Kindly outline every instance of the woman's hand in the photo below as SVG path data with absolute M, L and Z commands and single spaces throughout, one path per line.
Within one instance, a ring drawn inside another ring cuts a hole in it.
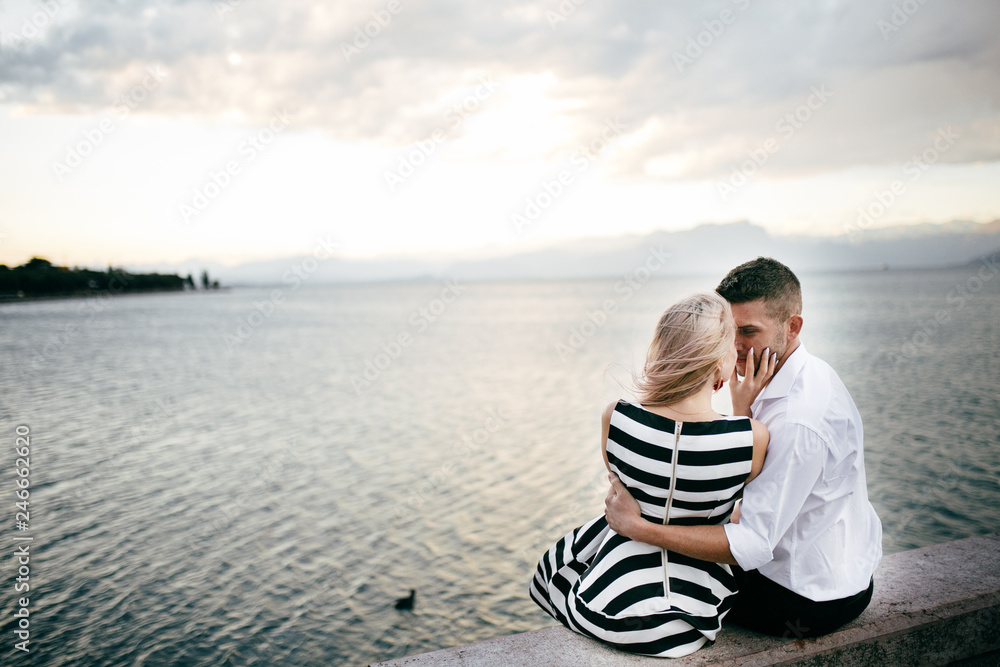
M 611 472 L 609 479 L 611 486 L 605 500 L 605 514 L 609 525 L 617 534 L 639 541 L 638 536 L 641 527 L 646 521 L 642 518 L 638 502 L 634 499 L 620 480 L 615 474 Z
M 754 400 L 770 380 L 777 365 L 777 354 L 771 354 L 769 349 L 765 349 L 761 359 L 761 367 L 756 371 L 752 347 L 747 356 L 745 374 L 743 380 L 739 381 L 735 367 L 730 380 L 730 390 L 732 399 L 734 414 L 751 417 L 751 406 Z

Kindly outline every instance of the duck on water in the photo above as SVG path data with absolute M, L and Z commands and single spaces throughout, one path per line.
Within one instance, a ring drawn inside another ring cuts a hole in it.
M 395 603 L 395 608 L 401 610 L 412 610 L 414 605 L 415 597 L 415 590 L 411 589 L 408 597 L 397 599 Z

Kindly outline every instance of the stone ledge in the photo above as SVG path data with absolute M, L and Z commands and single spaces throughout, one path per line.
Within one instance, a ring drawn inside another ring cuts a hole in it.
M 941 665 L 962 661 L 962 665 L 999 664 L 1000 648 L 1000 532 L 885 556 L 875 576 L 875 590 L 871 604 L 859 618 L 826 636 L 802 640 L 776 638 L 725 625 L 715 644 L 683 658 L 669 660 L 671 665 L 685 666 L 724 665 L 756 666 L 773 665 Z M 512 665 L 526 667 L 662 665 L 666 660 L 623 653 L 558 626 L 379 663 L 383 667 L 451 667 L 490 667 Z

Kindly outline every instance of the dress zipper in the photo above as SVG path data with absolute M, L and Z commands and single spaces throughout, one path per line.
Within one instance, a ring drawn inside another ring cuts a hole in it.
M 670 486 L 664 514 L 663 525 L 668 525 L 673 495 L 676 484 L 676 474 L 678 454 L 678 444 L 682 426 L 682 422 L 675 422 L 675 437 L 671 460 L 671 471 Z M 662 556 L 664 583 L 664 591 L 665 597 L 669 598 L 670 592 L 668 571 L 667 567 L 668 563 L 667 550 L 663 549 Z

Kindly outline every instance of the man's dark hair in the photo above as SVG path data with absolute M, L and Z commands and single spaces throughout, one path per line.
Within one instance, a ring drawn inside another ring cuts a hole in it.
M 772 258 L 759 257 L 731 269 L 715 290 L 731 304 L 740 304 L 763 299 L 769 316 L 781 322 L 793 315 L 802 314 L 801 287 L 798 279 L 788 267 Z

